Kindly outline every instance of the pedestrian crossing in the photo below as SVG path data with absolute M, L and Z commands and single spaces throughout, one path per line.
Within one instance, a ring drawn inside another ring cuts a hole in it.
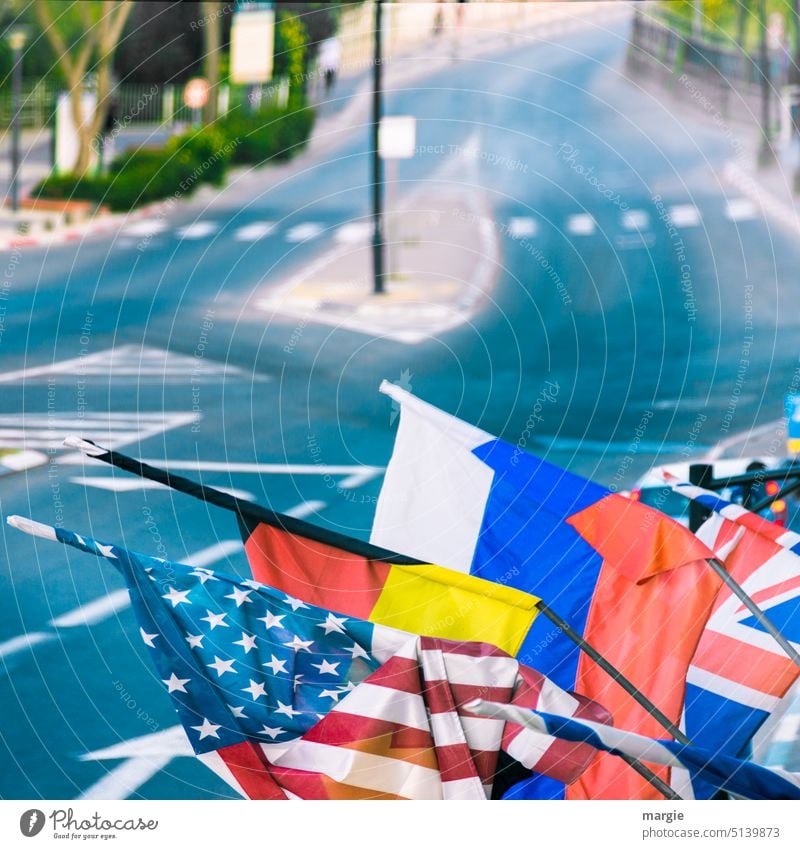
M 219 220 L 203 219 L 172 229 L 164 219 L 145 219 L 125 224 L 120 233 L 120 239 L 158 237 L 189 242 L 228 238 L 243 244 L 260 242 L 268 239 L 292 245 L 304 244 L 329 236 L 335 244 L 343 246 L 367 244 L 372 234 L 372 223 L 367 220 L 355 220 L 336 225 L 326 225 L 319 221 L 305 221 L 286 225 L 272 220 L 256 220 L 234 227 Z M 647 235 L 656 229 L 659 218 L 676 229 L 684 230 L 703 227 L 705 222 L 723 220 L 737 224 L 760 219 L 762 210 L 748 197 L 733 197 L 702 211 L 695 203 L 677 202 L 665 205 L 662 212 L 655 209 L 621 209 L 617 215 L 617 226 L 622 233 Z M 545 222 L 576 238 L 607 234 L 608 226 L 586 211 L 568 212 L 560 221 L 549 215 L 511 215 L 504 224 L 504 233 L 514 240 L 530 239 L 538 235 Z
M 698 205 L 690 203 L 676 203 L 665 205 L 661 210 L 633 209 L 621 209 L 611 225 L 606 218 L 600 222 L 591 214 L 584 212 L 569 213 L 560 221 L 549 216 L 513 215 L 508 218 L 502 228 L 511 239 L 518 240 L 530 238 L 537 235 L 545 224 L 559 230 L 578 241 L 584 237 L 601 236 L 605 238 L 614 237 L 615 244 L 622 249 L 653 246 L 658 229 L 664 224 L 680 231 L 703 227 L 720 222 L 738 224 L 759 220 L 763 214 L 758 205 L 747 197 L 738 197 L 719 202 L 702 210 Z
M 196 422 L 200 416 L 193 413 L 169 412 L 107 412 L 82 415 L 78 412 L 48 412 L 34 414 L 26 413 L 0 414 L 0 444 L 4 449 L 28 451 L 36 450 L 49 452 L 62 449 L 65 437 L 74 434 L 112 449 L 139 442 L 155 435 Z
M 261 378 L 241 368 L 205 357 L 204 349 L 193 355 L 186 355 L 155 347 L 127 344 L 85 355 L 38 366 L 0 373 L 0 384 L 42 382 L 56 381 L 60 377 L 67 376 L 74 381 L 103 377 L 116 383 L 125 382 L 167 384 L 171 383 L 194 384 L 204 380 L 241 379 L 250 381 Z

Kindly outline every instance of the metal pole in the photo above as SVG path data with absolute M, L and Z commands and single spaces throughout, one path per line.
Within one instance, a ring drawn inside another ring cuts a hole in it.
M 384 257 L 385 253 L 383 211 L 383 165 L 379 149 L 379 129 L 382 112 L 382 42 L 383 0 L 375 0 L 373 78 L 372 119 L 372 205 L 373 227 L 373 294 L 384 294 Z
M 716 558 L 710 558 L 708 562 L 714 570 L 730 590 L 742 603 L 761 625 L 774 639 L 796 666 L 800 667 L 800 656 L 794 647 L 783 635 L 766 615 L 756 604 L 735 579 L 731 577 L 724 565 Z
M 759 0 L 759 24 L 761 31 L 759 50 L 761 109 L 760 123 L 761 121 L 762 139 L 758 157 L 758 164 L 762 166 L 769 164 L 774 155 L 771 142 L 770 113 L 770 89 L 771 85 L 767 38 L 767 21 L 766 0 Z
M 10 188 L 11 207 L 13 212 L 17 212 L 19 208 L 19 180 L 20 158 L 20 121 L 22 74 L 22 48 L 14 44 L 13 50 L 12 99 L 11 175 Z
M 709 485 L 713 479 L 713 466 L 706 464 L 691 464 L 689 468 L 689 482 L 694 485 L 704 489 L 711 489 Z M 697 531 L 711 512 L 695 500 L 691 500 L 689 504 L 689 528 L 693 533 Z

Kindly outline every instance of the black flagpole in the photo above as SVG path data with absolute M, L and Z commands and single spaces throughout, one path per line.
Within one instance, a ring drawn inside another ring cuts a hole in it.
M 240 518 L 263 523 L 315 541 L 345 550 L 370 560 L 401 565 L 427 565 L 423 561 L 393 552 L 293 517 L 270 510 L 184 477 L 145 463 L 114 450 L 108 450 L 91 441 L 76 437 L 67 437 L 65 445 L 76 448 L 88 456 L 141 477 L 161 483 L 172 489 L 236 513 Z M 549 619 L 582 651 L 615 681 L 677 741 L 689 745 L 690 741 L 677 725 L 653 704 L 651 700 L 548 605 L 540 600 L 536 605 L 540 612 Z

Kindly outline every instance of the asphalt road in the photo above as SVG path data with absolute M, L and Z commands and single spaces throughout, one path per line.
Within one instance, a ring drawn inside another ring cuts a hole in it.
M 530 448 L 573 470 L 625 489 L 658 457 L 681 456 L 777 416 L 797 362 L 798 315 L 788 302 L 800 252 L 795 235 L 776 229 L 722 182 L 722 168 L 736 153 L 730 133 L 696 110 L 624 75 L 626 24 L 614 23 L 607 31 L 591 28 L 551 43 L 513 44 L 488 58 L 461 61 L 387 97 L 389 113 L 417 115 L 419 155 L 400 166 L 396 195 L 436 176 L 446 158 L 477 137 L 476 166 L 449 178 L 474 181 L 490 200 L 504 246 L 494 300 L 473 323 L 413 346 L 324 326 L 276 320 L 257 308 L 262 292 L 336 242 L 341 227 L 368 214 L 367 128 L 335 147 L 272 171 L 242 177 L 218 198 L 177 208 L 170 216 L 130 225 L 112 236 L 0 256 L 9 283 L 0 349 L 0 443 L 16 446 L 22 437 L 46 451 L 73 429 L 146 458 L 183 462 L 189 474 L 356 535 L 367 536 L 380 477 L 351 467 L 386 465 L 393 438 L 388 402 L 376 392 L 380 379 L 406 380 L 416 394 L 516 443 L 547 380 L 559 384 L 555 401 L 528 435 Z M 75 798 L 82 794 L 155 798 L 216 797 L 230 794 L 209 772 L 160 737 L 161 768 L 129 741 L 174 727 L 174 713 L 145 653 L 115 573 L 92 559 L 1 526 L 0 700 L 3 710 L 0 798 Z M 49 466 L 0 479 L 0 514 L 20 513 L 148 552 L 244 573 L 246 569 L 232 516 L 163 490 L 123 487 L 129 479 L 54 451 Z M 119 744 L 124 748 L 89 759 L 86 755 Z

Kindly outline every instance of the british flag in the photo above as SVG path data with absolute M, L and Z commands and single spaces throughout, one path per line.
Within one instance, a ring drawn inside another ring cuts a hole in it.
M 746 754 L 749 743 L 762 724 L 775 709 L 800 674 L 800 670 L 730 589 L 722 587 L 688 670 L 684 719 L 686 734 L 694 743 L 721 753 L 735 756 Z M 718 497 L 713 493 L 687 484 L 676 484 L 674 489 L 713 511 L 696 535 L 717 554 L 729 572 L 789 641 L 800 648 L 800 536 Z M 713 788 L 695 780 L 693 787 L 696 798 L 713 795 Z M 689 786 L 677 786 L 682 795 L 688 795 Z
M 125 577 L 142 636 L 196 755 L 244 797 L 256 799 L 488 799 L 491 795 L 501 748 L 528 768 L 567 783 L 576 780 L 594 757 L 592 747 L 557 740 L 496 719 L 473 717 L 461 708 L 477 697 L 607 722 L 610 715 L 594 702 L 570 694 L 492 645 L 421 637 L 307 604 L 261 583 L 141 555 L 64 530 L 13 517 L 8 521 L 21 529 L 108 559 Z

